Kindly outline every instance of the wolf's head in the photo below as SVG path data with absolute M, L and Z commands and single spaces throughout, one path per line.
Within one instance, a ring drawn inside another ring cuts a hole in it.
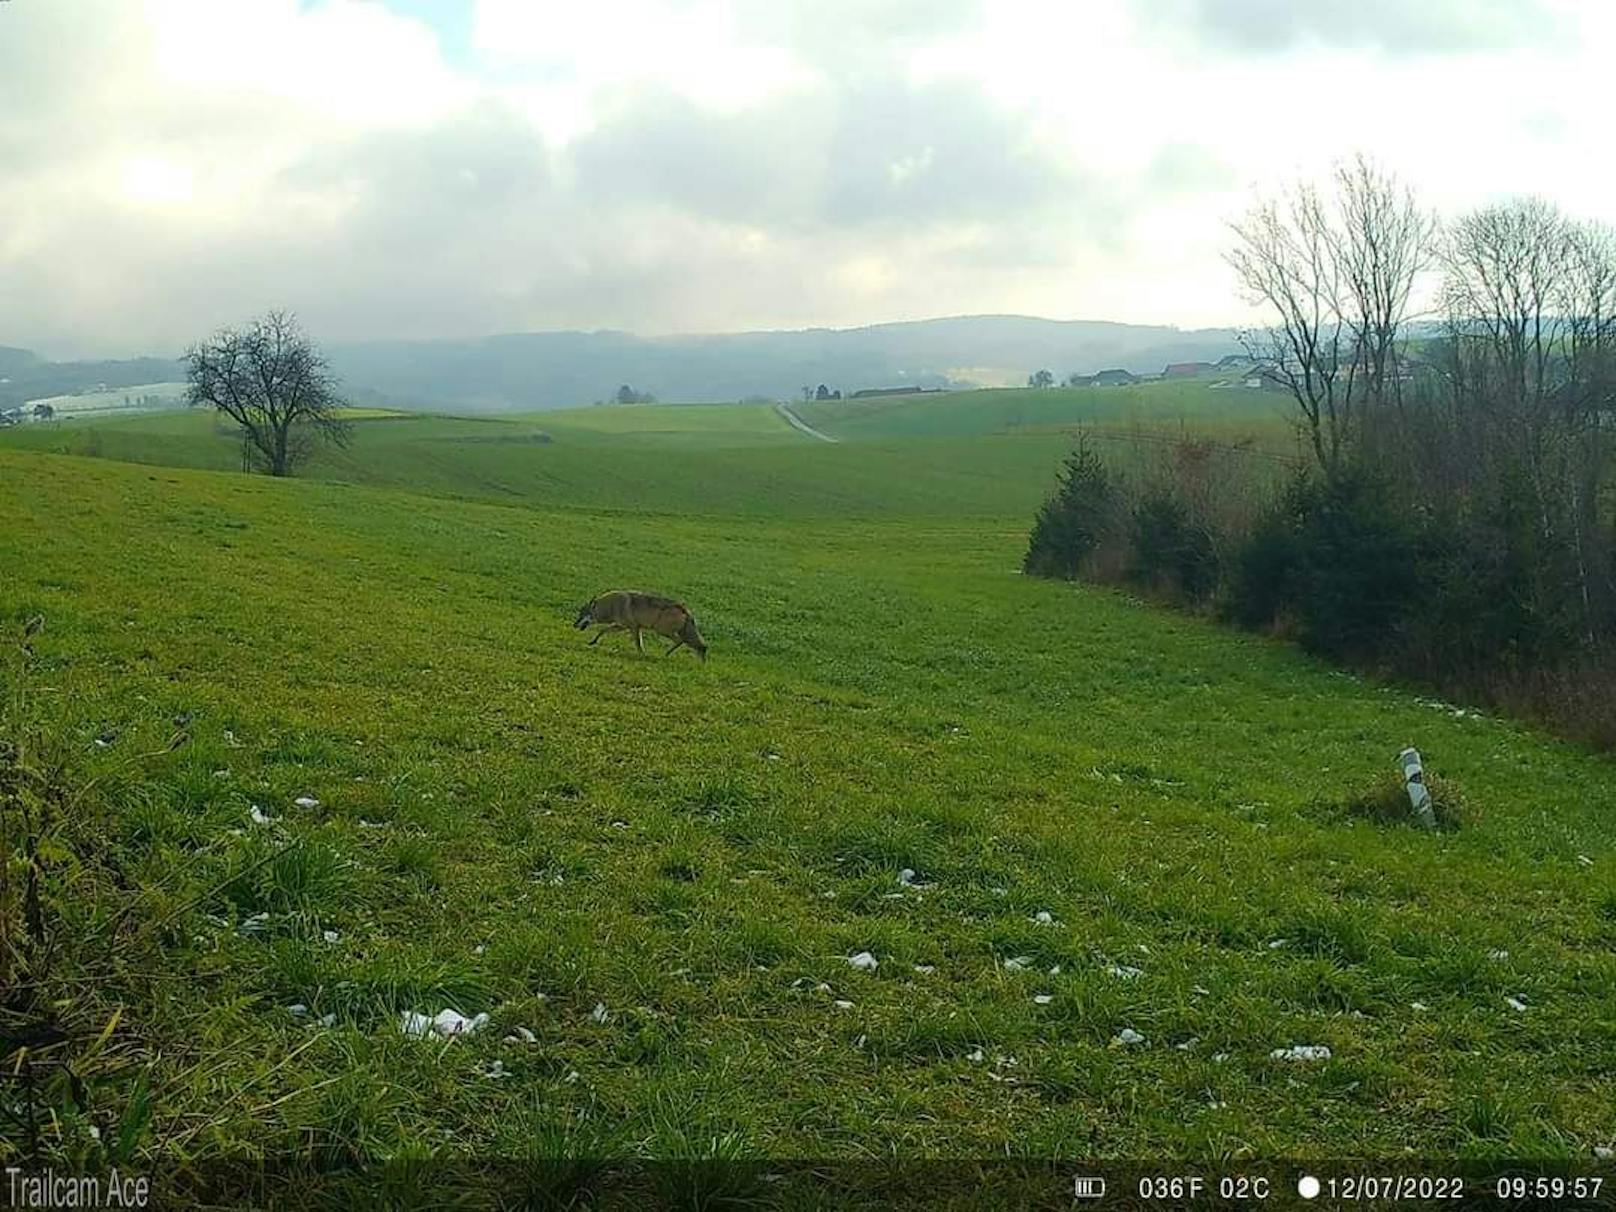
M 583 605 L 580 609 L 574 624 L 576 629 L 585 629 L 590 626 L 593 621 L 593 600 Z
M 701 660 L 705 662 L 707 655 L 707 645 L 699 633 L 694 618 L 687 614 L 679 633 L 679 639 L 695 651 Z

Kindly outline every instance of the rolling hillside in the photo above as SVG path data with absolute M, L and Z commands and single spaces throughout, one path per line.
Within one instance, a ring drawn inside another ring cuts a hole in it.
M 1008 395 L 984 434 L 947 400 L 931 437 L 906 437 L 896 409 L 825 408 L 814 423 L 890 432 L 831 445 L 796 434 L 768 409 L 604 409 L 509 421 L 421 418 L 365 420 L 353 448 L 289 482 L 229 472 L 234 442 L 197 414 L 33 428 L 0 441 L 0 624 L 42 616 L 34 669 L 8 663 L 5 727 L 61 759 L 79 801 L 50 867 L 60 946 L 50 976 L 90 1093 L 86 1110 L 56 1110 L 65 1149 L 92 1150 L 90 1126 L 144 1163 L 261 1151 L 319 1162 L 451 1152 L 521 1157 L 1190 1157 L 1433 1155 L 1580 1157 L 1614 1137 L 1608 1081 L 1616 1051 L 1616 782 L 1608 762 L 1514 726 L 1335 673 L 1282 645 L 1152 609 L 1122 595 L 1017 576 L 1028 517 L 1066 446 L 1058 400 Z M 639 655 L 618 635 L 591 649 L 570 625 L 580 601 L 616 584 L 662 588 L 689 601 L 713 650 L 709 662 Z M 1463 828 L 1434 836 L 1357 815 L 1351 805 L 1410 741 L 1471 803 Z M 406 1038 L 399 1016 L 451 1008 L 490 1025 L 452 1042 Z M 586 1169 L 544 1172 L 565 1190 L 589 1185 Z M 103 459 L 32 449 L 98 442 Z M 1328 1060 L 1285 1059 L 1298 1046 L 1329 1048 Z

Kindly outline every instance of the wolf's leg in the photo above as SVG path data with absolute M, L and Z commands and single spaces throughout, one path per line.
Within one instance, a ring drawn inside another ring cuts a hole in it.
M 612 624 L 604 624 L 587 646 L 594 646 L 605 634 L 622 628 L 620 624 L 610 623 Z
M 664 654 L 665 657 L 671 654 L 684 644 L 684 640 L 677 640 Z
M 639 652 L 644 653 L 642 630 L 638 627 L 634 627 L 633 630 L 634 641 Z

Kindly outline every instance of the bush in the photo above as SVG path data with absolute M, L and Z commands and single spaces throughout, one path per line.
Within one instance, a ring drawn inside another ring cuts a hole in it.
M 1187 507 L 1168 491 L 1155 490 L 1133 511 L 1128 578 L 1149 588 L 1180 597 L 1193 604 L 1205 601 L 1216 590 L 1219 579 L 1219 559 L 1207 528 L 1193 520 Z
M 1273 510 L 1261 520 L 1236 561 L 1238 571 L 1227 607 L 1229 615 L 1251 626 L 1273 625 L 1291 613 L 1305 646 L 1335 656 L 1364 657 L 1396 651 L 1419 594 L 1423 549 L 1421 527 L 1401 513 L 1388 488 L 1366 472 L 1350 471 L 1326 482 L 1303 478 L 1294 482 Z
M 1078 445 L 1066 459 L 1056 494 L 1040 508 L 1023 562 L 1023 572 L 1032 575 L 1076 579 L 1104 537 L 1110 532 L 1115 505 L 1113 490 L 1099 454 L 1091 448 L 1085 436 L 1080 436 Z
M 1350 815 L 1385 824 L 1416 824 L 1416 818 L 1402 777 L 1394 772 L 1386 772 L 1365 789 L 1334 806 Z M 1439 829 L 1452 830 L 1475 825 L 1479 814 L 1455 781 L 1426 772 L 1424 776 Z

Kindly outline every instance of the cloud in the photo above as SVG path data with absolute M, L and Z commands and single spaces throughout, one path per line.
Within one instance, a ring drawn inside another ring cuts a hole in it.
M 1357 0 L 1344 4 L 1334 0 L 1143 0 L 1139 11 L 1155 30 L 1184 29 L 1229 49 L 1272 53 L 1302 45 L 1373 48 L 1395 54 L 1441 53 L 1500 48 L 1546 41 L 1561 31 L 1556 10 L 1535 0 Z
M 1225 223 L 1257 188 L 1271 189 L 1366 145 L 1443 208 L 1460 209 L 1529 183 L 1574 211 L 1607 218 L 1616 183 L 1603 151 L 1600 49 L 1616 37 L 1616 15 L 1558 0 L 1529 21 L 1499 3 L 1349 6 L 1228 0 L 886 0 L 613 0 L 569 6 L 481 0 L 448 23 L 429 0 L 30 0 L 0 5 L 0 216 L 0 341 L 60 354 L 164 352 L 275 304 L 296 308 L 323 340 L 461 335 L 549 327 L 682 331 L 856 323 L 942 313 L 1009 311 L 1195 324 L 1240 320 L 1241 305 L 1221 259 Z M 1432 124 L 1466 98 L 1486 98 L 1492 118 L 1481 124 Z

